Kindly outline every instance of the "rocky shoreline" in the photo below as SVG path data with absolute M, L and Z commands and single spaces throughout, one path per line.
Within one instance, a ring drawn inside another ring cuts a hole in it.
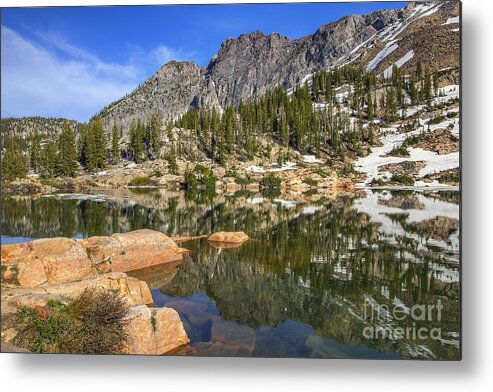
M 186 188 L 185 174 L 191 162 L 178 161 L 178 170 L 175 175 L 170 173 L 168 162 L 162 158 L 137 164 L 132 162 L 120 162 L 96 173 L 85 173 L 80 171 L 78 175 L 72 178 L 63 178 L 45 179 L 32 175 L 25 179 L 19 179 L 3 184 L 3 194 L 8 195 L 39 195 L 58 192 L 85 192 L 99 189 L 142 188 L 159 188 L 174 191 Z M 263 183 L 265 177 L 273 176 L 279 181 L 278 188 L 280 192 L 303 192 L 314 190 L 324 193 L 329 192 L 350 191 L 354 190 L 354 181 L 350 178 L 342 178 L 333 170 L 326 168 L 322 170 L 317 163 L 307 163 L 300 160 L 288 164 L 279 165 L 275 162 L 264 166 L 257 166 L 254 161 L 244 163 L 230 170 L 220 166 L 203 162 L 216 179 L 212 188 L 216 193 L 229 193 L 243 190 L 257 193 L 266 187 Z M 140 180 L 135 186 L 136 179 Z M 199 183 L 196 188 L 202 187 Z
M 127 337 L 124 353 L 139 355 L 173 355 L 185 352 L 190 341 L 178 314 L 174 309 L 166 307 L 155 308 L 148 283 L 127 274 L 134 273 L 140 277 L 146 276 L 146 270 L 170 266 L 174 268 L 180 265 L 187 250 L 179 247 L 176 243 L 200 239 L 207 237 L 213 246 L 239 246 L 250 238 L 243 232 L 218 232 L 210 236 L 187 237 L 178 237 L 175 241 L 161 232 L 145 229 L 125 233 L 92 237 L 82 240 L 66 238 L 56 238 L 40 239 L 25 243 L 1 246 L 2 278 L 1 306 L 2 318 L 26 307 L 34 309 L 41 314 L 47 314 L 50 301 L 66 301 L 75 299 L 87 290 L 118 293 L 129 306 L 126 329 Z M 18 332 L 15 327 L 2 330 L 2 350 L 13 351 L 20 349 L 11 344 Z
M 1 302 L 2 318 L 26 307 L 32 308 L 41 313 L 45 312 L 50 301 L 74 299 L 86 290 L 102 290 L 108 292 L 116 292 L 123 297 L 129 306 L 127 332 L 128 338 L 125 344 L 125 354 L 151 355 L 177 354 L 187 349 L 189 339 L 177 312 L 170 308 L 154 308 L 152 297 L 148 284 L 144 281 L 127 275 L 131 271 L 143 272 L 146 268 L 167 265 L 179 265 L 183 260 L 183 254 L 188 251 L 180 247 L 171 238 L 160 232 L 144 229 L 122 234 L 117 234 L 107 237 L 92 237 L 82 240 L 63 238 L 41 239 L 26 243 L 2 246 L 2 291 Z M 8 350 L 17 333 L 14 327 L 2 331 L 2 349 Z M 244 241 L 249 238 L 243 233 L 221 233 L 219 239 L 223 241 Z M 195 237 L 181 237 L 180 241 L 198 239 Z

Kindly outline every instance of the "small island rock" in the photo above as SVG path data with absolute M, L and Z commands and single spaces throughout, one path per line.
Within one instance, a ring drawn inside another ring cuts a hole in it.
M 243 232 L 217 232 L 208 237 L 208 241 L 213 242 L 220 243 L 241 244 L 249 240 L 249 236 Z

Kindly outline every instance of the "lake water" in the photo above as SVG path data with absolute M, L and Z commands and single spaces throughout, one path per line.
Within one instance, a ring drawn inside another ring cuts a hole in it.
M 222 249 L 214 247 L 204 239 L 181 244 L 192 251 L 180 265 L 168 265 L 130 274 L 148 281 L 156 306 L 170 306 L 178 311 L 191 341 L 187 355 L 232 356 L 392 359 L 409 358 L 432 359 L 458 359 L 460 355 L 459 192 L 364 190 L 354 195 L 327 197 L 306 193 L 302 198 L 242 193 L 232 195 L 156 190 L 121 190 L 97 195 L 59 194 L 32 199 L 23 197 L 4 199 L 2 203 L 2 243 L 17 243 L 37 238 L 63 236 L 79 238 L 149 228 L 174 236 L 209 234 L 216 231 L 244 231 L 253 239 L 237 248 Z

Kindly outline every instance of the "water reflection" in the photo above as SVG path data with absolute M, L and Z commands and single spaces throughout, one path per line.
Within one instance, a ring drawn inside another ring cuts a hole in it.
M 357 195 L 329 199 L 318 195 L 285 198 L 246 194 L 222 195 L 156 191 L 116 191 L 103 195 L 60 195 L 35 199 L 24 198 L 3 200 L 2 232 L 11 241 L 21 241 L 20 237 L 81 236 L 104 235 L 144 228 L 156 229 L 173 236 L 208 234 L 215 231 L 246 231 L 254 240 L 234 249 L 216 249 L 203 240 L 182 244 L 192 251 L 182 264 L 146 272 L 140 278 L 149 282 L 156 305 L 174 307 L 180 313 L 192 342 L 190 355 L 231 355 L 384 358 L 424 358 L 455 359 L 459 357 L 459 201 L 457 192 L 364 191 Z M 442 306 L 440 319 L 417 320 L 409 317 L 414 305 L 438 305 Z M 420 328 L 440 329 L 440 336 L 417 338 L 412 335 Z M 384 338 L 368 336 L 367 330 L 382 328 L 390 334 Z M 411 330 L 409 336 L 396 336 L 399 328 Z M 397 305 L 402 312 L 399 318 L 393 311 Z

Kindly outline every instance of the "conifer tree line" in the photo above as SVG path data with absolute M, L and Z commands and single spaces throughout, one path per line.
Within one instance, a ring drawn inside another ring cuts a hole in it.
M 110 163 L 118 163 L 122 157 L 122 151 L 119 145 L 123 135 L 123 129 L 114 124 L 109 135 L 105 130 L 101 118 L 95 117 L 87 124 L 82 125 L 78 130 L 78 139 L 74 130 L 68 123 L 64 124 L 62 131 L 55 140 L 47 139 L 42 139 L 39 132 L 35 131 L 28 145 L 28 153 L 24 153 L 16 139 L 4 138 L 4 154 L 2 162 L 2 171 L 4 179 L 24 178 L 30 169 L 44 178 L 57 177 L 75 177 L 80 164 L 82 168 L 90 172 L 94 172 L 103 169 Z M 157 115 L 153 115 L 147 124 L 139 121 L 132 124 L 130 131 L 129 157 L 138 163 L 159 156 L 159 150 L 162 146 L 162 121 Z M 171 155 L 167 157 L 175 173 L 177 170 L 175 156 Z
M 2 161 L 2 179 L 11 180 L 15 178 L 24 178 L 30 169 L 44 177 L 74 177 L 78 168 L 78 155 L 76 146 L 74 130 L 66 122 L 56 140 L 49 140 L 43 141 L 40 136 L 38 131 L 34 132 L 29 145 L 29 149 L 27 154 L 22 151 L 17 141 L 13 140 L 4 145 L 5 150 Z
M 3 178 L 20 178 L 25 176 L 30 169 L 44 177 L 74 177 L 80 165 L 89 172 L 101 170 L 109 163 L 118 163 L 125 153 L 125 158 L 140 163 L 148 159 L 165 158 L 169 164 L 170 172 L 178 174 L 177 158 L 187 154 L 183 146 L 195 146 L 213 161 L 222 165 L 226 163 L 231 154 L 237 154 L 241 158 L 250 159 L 259 154 L 268 154 L 274 143 L 286 148 L 291 147 L 302 153 L 310 153 L 318 155 L 321 151 L 342 158 L 347 150 L 358 151 L 360 143 L 374 144 L 379 126 L 371 121 L 377 117 L 386 122 L 392 122 L 404 116 L 408 105 L 423 105 L 432 110 L 434 96 L 438 96 L 439 73 L 424 70 L 419 62 L 411 75 L 404 75 L 401 69 L 394 65 L 391 72 L 386 72 L 380 75 L 358 68 L 347 66 L 330 70 L 323 69 L 313 74 L 311 86 L 305 84 L 288 91 L 282 87 L 278 87 L 250 100 L 240 102 L 238 106 L 229 105 L 220 112 L 216 109 L 190 109 L 173 124 L 166 125 L 192 130 L 184 142 L 167 148 L 167 154 L 160 157 L 160 151 L 163 146 L 163 122 L 157 114 L 152 115 L 148 122 L 135 121 L 130 125 L 128 146 L 122 149 L 123 128 L 114 123 L 110 133 L 105 132 L 101 118 L 95 117 L 79 128 L 77 139 L 73 127 L 65 122 L 62 132 L 53 140 L 43 140 L 37 131 L 32 135 L 28 148 L 28 154 L 24 154 L 21 145 L 14 140 L 4 141 L 4 151 L 2 163 Z M 348 113 L 347 106 L 353 111 Z
M 35 131 L 32 136 L 26 154 L 21 149 L 17 141 L 13 140 L 4 145 L 4 154 L 2 162 L 3 179 L 24 178 L 30 169 L 44 178 L 63 177 L 74 177 L 77 173 L 80 162 L 86 170 L 93 171 L 105 167 L 107 163 L 109 154 L 107 137 L 100 119 L 97 119 L 80 128 L 77 142 L 75 130 L 68 123 L 64 124 L 61 133 L 54 139 L 42 139 L 39 132 Z
M 27 175 L 28 169 L 28 159 L 24 154 L 19 144 L 16 140 L 11 139 L 3 138 L 2 142 L 3 151 L 1 163 L 1 170 L 2 180 L 9 181 L 13 180 L 17 178 L 23 178 Z
M 137 163 L 140 163 L 148 159 L 153 159 L 159 157 L 159 151 L 163 144 L 162 139 L 162 120 L 157 114 L 153 114 L 147 124 L 139 120 L 132 122 L 129 133 L 129 149 L 130 158 Z
M 251 158 L 260 151 L 259 136 L 265 136 L 285 147 L 290 146 L 301 152 L 318 154 L 322 150 L 343 156 L 345 149 L 356 150 L 355 146 L 363 142 L 373 144 L 378 130 L 376 125 L 371 123 L 368 127 L 363 127 L 364 120 L 370 121 L 378 116 L 388 123 L 398 119 L 400 109 L 404 114 L 408 104 L 417 105 L 425 104 L 430 110 L 433 102 L 433 89 L 438 90 L 438 73 L 425 72 L 419 63 L 410 77 L 406 77 L 398 67 L 394 65 L 391 74 L 387 77 L 361 69 L 347 66 L 330 70 L 321 70 L 313 75 L 311 90 L 307 84 L 297 87 L 290 95 L 282 86 L 266 92 L 262 97 L 241 103 L 237 106 L 227 106 L 221 114 L 215 109 L 190 109 L 176 122 L 174 126 L 195 130 L 192 142 L 200 150 L 206 153 L 213 161 L 224 164 L 229 154 L 235 152 L 247 158 Z M 352 87 L 346 97 L 336 94 L 344 84 Z M 343 107 L 347 103 L 356 115 L 356 122 Z M 269 151 L 270 145 L 265 150 Z

